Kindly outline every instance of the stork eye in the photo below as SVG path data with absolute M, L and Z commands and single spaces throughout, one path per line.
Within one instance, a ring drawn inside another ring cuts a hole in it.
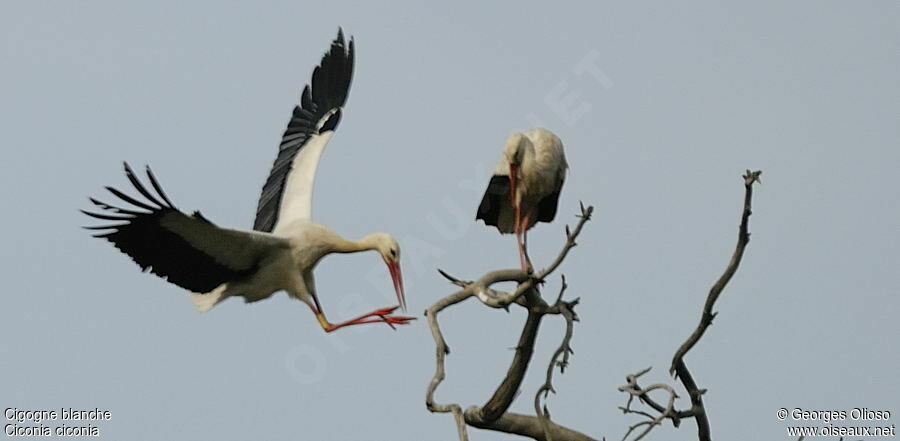
M 397 253 L 396 250 L 392 249 L 390 250 L 390 254 L 392 258 L 396 258 Z

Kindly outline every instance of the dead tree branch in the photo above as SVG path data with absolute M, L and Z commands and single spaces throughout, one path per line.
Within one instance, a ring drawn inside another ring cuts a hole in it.
M 633 413 L 641 415 L 648 419 L 630 426 L 623 438 L 623 441 L 627 440 L 630 434 L 640 427 L 645 426 L 644 430 L 635 437 L 632 441 L 637 441 L 644 438 L 653 428 L 659 425 L 667 418 L 676 418 L 677 412 L 674 408 L 674 400 L 678 397 L 674 389 L 670 386 L 663 384 L 654 384 L 645 388 L 641 388 L 637 383 L 637 378 L 649 372 L 652 369 L 649 367 L 639 372 L 627 376 L 627 384 L 617 389 L 630 395 L 625 407 L 619 407 L 625 413 Z M 631 409 L 631 404 L 634 398 L 636 397 L 643 401 L 649 400 L 649 393 L 659 389 L 669 392 L 669 398 L 666 406 L 660 410 L 658 416 L 654 416 L 646 412 Z
M 546 399 L 549 393 L 556 393 L 552 383 L 554 367 L 559 366 L 561 375 L 568 365 L 568 360 L 570 355 L 574 354 L 570 344 L 573 333 L 574 323 L 578 318 L 574 311 L 574 307 L 578 304 L 579 298 L 569 302 L 562 301 L 563 295 L 568 286 L 564 275 L 563 274 L 560 292 L 554 305 L 560 308 L 560 312 L 566 321 L 566 331 L 563 339 L 559 347 L 554 353 L 548 365 L 545 382 L 538 390 L 535 395 L 534 402 L 535 411 L 543 426 L 545 435 L 547 439 L 552 439 L 550 428 L 550 414 L 545 402 L 543 409 L 540 405 L 541 395 Z
M 436 371 L 426 391 L 426 406 L 431 412 L 454 413 L 460 440 L 468 440 L 466 425 L 525 436 L 536 440 L 577 441 L 593 441 L 591 437 L 551 422 L 546 407 L 533 416 L 512 413 L 508 411 L 519 390 L 530 362 L 541 321 L 545 315 L 561 315 L 566 319 L 567 331 L 562 344 L 551 359 L 547 381 L 536 396 L 536 409 L 540 394 L 552 391 L 552 369 L 556 364 L 563 368 L 568 362 L 573 323 L 578 318 L 573 309 L 579 301 L 566 302 L 561 299 L 566 287 L 565 281 L 556 302 L 551 306 L 542 299 L 537 287 L 561 265 L 571 248 L 577 245 L 576 240 L 586 222 L 590 219 L 593 209 L 582 205 L 578 223 L 574 230 L 566 229 L 566 241 L 556 259 L 547 267 L 536 274 L 518 270 L 501 270 L 489 272 L 475 281 L 466 281 L 452 276 L 441 270 L 442 276 L 461 289 L 455 293 L 441 299 L 425 312 L 436 346 Z M 445 378 L 445 358 L 449 353 L 449 348 L 440 329 L 437 316 L 443 309 L 466 300 L 473 296 L 489 307 L 506 309 L 513 304 L 517 304 L 529 311 L 514 354 L 506 375 L 492 395 L 482 407 L 472 406 L 463 412 L 459 404 L 437 404 L 434 399 L 436 389 Z M 510 293 L 491 288 L 495 283 L 517 281 L 517 288 Z
M 436 346 L 436 371 L 427 389 L 426 396 L 426 406 L 429 411 L 443 413 L 452 412 L 455 419 L 460 441 L 467 441 L 468 437 L 461 407 L 457 404 L 437 404 L 434 400 L 434 393 L 436 389 L 446 376 L 444 358 L 451 352 L 443 337 L 437 321 L 437 313 L 447 307 L 465 300 L 473 294 L 467 289 L 462 290 L 442 299 L 430 307 L 425 313 L 429 323 Z
M 555 303 L 549 304 L 542 298 L 538 288 L 563 262 L 573 247 L 585 223 L 591 218 L 593 208 L 582 206 L 575 230 L 566 229 L 566 241 L 556 257 L 546 268 L 538 272 L 514 269 L 492 271 L 473 281 L 460 279 L 440 270 L 441 275 L 460 289 L 456 292 L 439 300 L 425 312 L 436 346 L 436 364 L 435 373 L 426 391 L 426 407 L 432 412 L 453 413 L 460 440 L 468 440 L 467 426 L 519 435 L 542 441 L 596 441 L 586 435 L 552 422 L 546 401 L 550 393 L 556 393 L 553 383 L 553 373 L 557 366 L 562 374 L 572 354 L 571 341 L 577 316 L 574 310 L 579 300 L 563 301 L 567 285 L 565 277 Z M 445 359 L 450 352 L 437 318 L 441 310 L 474 297 L 488 307 L 507 309 L 514 304 L 524 307 L 528 313 L 512 360 L 506 374 L 489 399 L 481 406 L 471 406 L 464 410 L 459 403 L 439 404 L 433 399 L 437 389 L 446 376 Z M 660 383 L 641 388 L 637 379 L 648 372 L 650 368 L 627 376 L 626 383 L 618 389 L 629 396 L 627 403 L 621 410 L 644 418 L 628 428 L 622 440 L 639 441 L 668 419 L 678 428 L 682 419 L 693 418 L 697 424 L 699 440 L 710 441 L 709 423 L 702 398 L 706 390 L 699 387 L 685 364 L 684 357 L 698 342 L 715 317 L 714 304 L 738 269 L 750 237 L 749 229 L 753 184 L 759 182 L 760 170 L 744 174 L 745 194 L 737 245 L 728 265 L 708 294 L 699 325 L 674 354 L 670 370 L 681 382 L 691 401 L 691 408 L 680 410 L 674 406 L 678 395 L 672 386 Z M 566 331 L 561 343 L 550 359 L 544 383 L 536 392 L 534 398 L 535 416 L 512 413 L 508 410 L 518 393 L 532 357 L 541 321 L 545 315 L 560 315 L 565 319 Z M 517 282 L 516 288 L 509 293 L 491 287 L 500 282 Z M 650 396 L 656 390 L 669 394 L 664 405 Z M 650 407 L 651 411 L 631 409 L 634 398 Z
M 485 287 L 480 291 L 479 299 L 488 306 L 499 308 L 505 308 L 510 304 L 518 302 L 525 293 L 541 283 L 560 266 L 571 249 L 578 245 L 576 240 L 586 222 L 590 220 L 593 212 L 593 206 L 584 207 L 582 203 L 580 207 L 579 221 L 573 231 L 567 225 L 565 229 L 566 240 L 558 255 L 550 265 L 532 276 L 520 270 L 506 270 L 513 272 L 517 272 L 522 279 L 518 280 L 519 284 L 515 290 L 509 293 L 491 290 Z
M 700 322 L 694 331 L 675 353 L 669 372 L 678 376 L 677 367 L 687 353 L 699 340 L 711 324 L 716 315 L 713 311 L 714 305 L 725 287 L 737 270 L 741 262 L 746 247 L 750 239 L 750 234 L 748 229 L 749 219 L 752 212 L 751 207 L 753 186 L 753 182 L 759 182 L 761 171 L 753 171 L 747 170 L 743 177 L 745 182 L 745 192 L 744 203 L 736 248 L 727 267 L 724 272 L 710 290 L 706 300 Z
M 540 422 L 537 417 L 510 412 L 506 412 L 499 418 L 493 422 L 487 423 L 481 421 L 473 418 L 466 418 L 466 423 L 477 428 L 502 432 L 526 437 L 541 441 L 550 441 L 551 438 L 546 438 L 543 425 Z M 549 429 L 552 436 L 552 440 L 559 441 L 598 441 L 577 431 L 556 424 L 551 421 L 549 424 Z
M 628 384 L 619 388 L 621 391 L 629 393 L 629 404 L 635 396 L 659 413 L 658 417 L 653 417 L 647 413 L 631 411 L 629 405 L 623 408 L 626 412 L 639 413 L 649 418 L 649 420 L 630 427 L 624 438 L 642 424 L 648 427 L 635 439 L 639 439 L 666 418 L 671 419 L 677 428 L 681 419 L 691 417 L 695 420 L 698 430 L 698 440 L 703 441 L 711 441 L 710 428 L 702 397 L 706 390 L 699 388 L 684 361 L 684 357 L 697 343 L 711 324 L 716 315 L 713 309 L 716 301 L 739 267 L 746 247 L 750 240 L 749 225 L 749 218 L 752 213 L 752 202 L 753 184 L 760 181 L 761 171 L 747 171 L 743 176 L 745 188 L 745 195 L 737 244 L 730 261 L 724 272 L 711 288 L 705 303 L 700 322 L 693 332 L 674 354 L 669 372 L 679 379 L 688 393 L 691 403 L 691 409 L 681 411 L 675 410 L 672 406 L 675 397 L 673 389 L 669 406 L 663 406 L 651 399 L 647 394 L 655 385 L 642 389 L 637 383 L 637 377 L 647 372 L 649 368 L 639 373 L 628 376 Z

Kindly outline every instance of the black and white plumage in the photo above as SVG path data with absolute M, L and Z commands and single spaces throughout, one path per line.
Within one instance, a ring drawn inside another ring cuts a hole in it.
M 122 208 L 90 198 L 92 203 L 103 209 L 106 213 L 83 212 L 89 216 L 118 223 L 84 228 L 101 231 L 93 237 L 107 239 L 122 252 L 130 256 L 144 270 L 157 275 L 176 285 L 191 291 L 201 293 L 212 291 L 226 281 L 235 281 L 250 277 L 259 269 L 264 259 L 273 249 L 289 249 L 287 240 L 271 235 L 248 231 L 232 230 L 219 227 L 208 220 L 198 210 L 189 216 L 177 209 L 164 192 L 149 167 L 145 171 L 156 195 L 150 192 L 138 178 L 126 162 L 124 163 L 126 176 L 135 188 L 146 200 L 141 201 L 112 187 L 105 188 L 132 207 Z
M 279 221 L 284 225 L 295 219 L 309 219 L 311 215 L 311 199 L 315 175 L 320 156 L 340 121 L 351 83 L 354 64 L 354 43 L 352 38 L 346 46 L 341 31 L 313 74 L 311 83 L 302 90 L 300 105 L 294 108 L 292 116 L 283 135 L 278 154 L 260 196 L 254 230 L 272 232 Z
M 254 231 L 230 229 L 217 226 L 197 212 L 187 215 L 176 208 L 148 167 L 147 176 L 152 192 L 125 163 L 125 175 L 143 199 L 131 196 L 112 187 L 105 188 L 129 206 L 121 207 L 90 199 L 102 212 L 82 211 L 89 216 L 114 223 L 86 228 L 100 231 L 94 236 L 108 240 L 117 248 L 129 256 L 142 268 L 192 292 L 192 297 L 199 310 L 206 311 L 224 299 L 239 296 L 250 302 L 264 299 L 281 290 L 306 303 L 314 312 L 321 326 L 328 332 L 345 326 L 368 323 L 406 324 L 414 318 L 390 315 L 399 307 L 406 308 L 399 263 L 400 251 L 396 240 L 387 233 L 373 233 L 356 242 L 344 239 L 326 227 L 310 220 L 311 202 L 315 171 L 321 154 L 336 128 L 349 91 L 353 67 L 353 40 L 347 45 L 341 31 L 314 72 L 311 85 L 306 86 L 284 134 L 277 158 L 260 197 Z M 312 270 L 321 259 L 330 253 L 353 253 L 368 250 L 378 251 L 392 275 L 399 305 L 380 309 L 342 323 L 332 324 L 327 321 L 319 303 Z
M 512 233 L 516 234 L 523 269 L 527 269 L 527 230 L 531 228 L 538 222 L 551 222 L 555 217 L 559 199 L 568 166 L 561 140 L 549 130 L 537 128 L 521 133 L 515 133 L 509 136 L 505 144 L 503 156 L 496 167 L 477 211 L 476 220 L 480 219 L 490 226 L 494 226 L 503 234 Z

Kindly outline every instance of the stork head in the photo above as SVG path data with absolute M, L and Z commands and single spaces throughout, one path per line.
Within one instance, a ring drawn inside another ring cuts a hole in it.
M 406 304 L 400 265 L 400 248 L 398 243 L 391 234 L 383 233 L 375 233 L 370 236 L 374 249 L 381 255 L 390 272 L 399 304 L 402 310 L 406 311 Z
M 519 169 L 524 157 L 530 141 L 522 133 L 514 133 L 508 137 L 504 149 L 504 156 L 509 164 L 510 194 L 510 202 L 514 207 L 517 203 L 517 199 L 516 195 Z
M 504 149 L 504 155 L 509 164 L 518 166 L 523 160 L 527 146 L 529 142 L 527 138 L 522 133 L 514 133 L 507 138 Z

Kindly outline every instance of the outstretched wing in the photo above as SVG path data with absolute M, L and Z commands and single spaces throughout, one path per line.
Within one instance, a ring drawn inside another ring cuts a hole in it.
M 130 208 L 121 208 L 90 198 L 92 203 L 104 211 L 98 213 L 81 211 L 94 218 L 116 222 L 109 225 L 94 226 L 85 228 L 100 231 L 94 237 L 107 239 L 117 248 L 129 256 L 145 271 L 149 271 L 183 288 L 200 293 L 209 292 L 221 284 L 243 278 L 255 272 L 262 261 L 268 254 L 288 245 L 286 240 L 264 233 L 224 229 L 216 226 L 197 212 L 190 216 L 179 211 L 169 199 L 148 167 L 147 176 L 156 194 L 151 193 L 135 175 L 126 162 L 124 172 L 135 188 L 146 200 L 140 200 L 111 187 L 106 187 L 112 194 L 128 204 Z
M 352 77 L 354 58 L 354 44 L 352 38 L 347 46 L 340 29 L 337 38 L 332 42 L 330 50 L 324 55 L 320 64 L 313 72 L 311 84 L 306 86 L 302 92 L 300 105 L 295 108 L 281 142 L 278 155 L 263 189 L 258 205 L 254 228 L 259 231 L 272 232 L 280 225 L 285 225 L 296 219 L 310 219 L 312 192 L 316 169 L 322 152 L 337 126 L 341 116 L 341 110 L 347 98 Z

